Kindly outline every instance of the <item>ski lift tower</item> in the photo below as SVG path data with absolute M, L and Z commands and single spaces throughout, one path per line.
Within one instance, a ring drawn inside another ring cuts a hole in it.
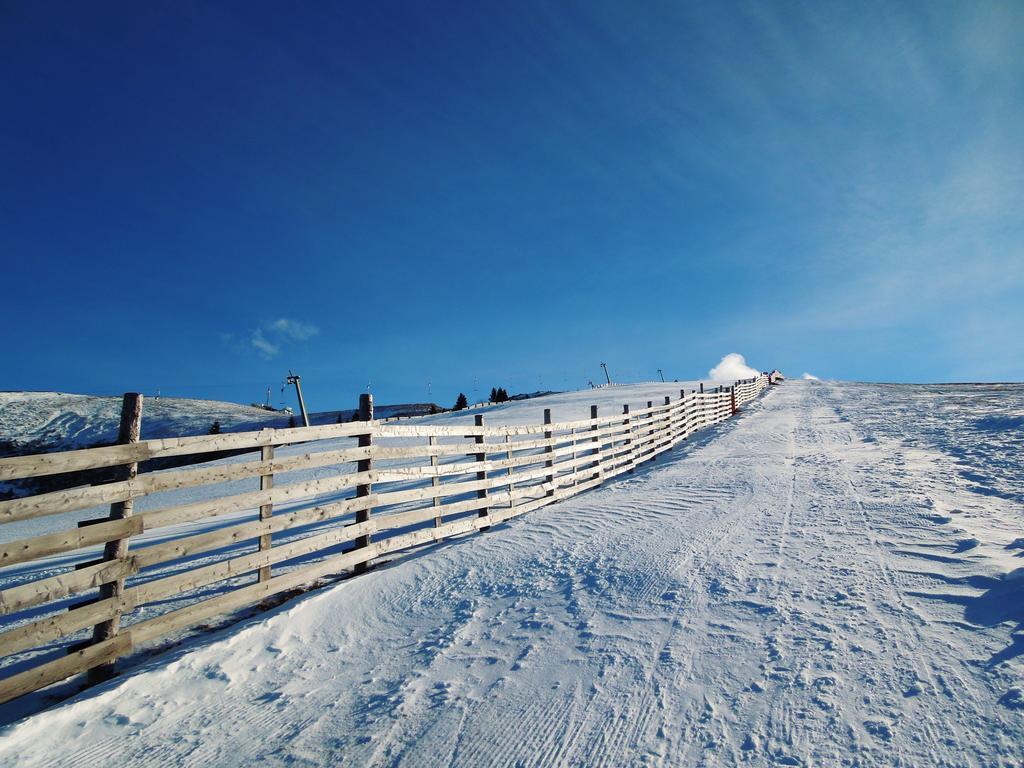
M 301 388 L 301 376 L 293 374 L 289 369 L 289 371 L 286 383 L 295 385 L 301 414 L 304 426 L 309 428 L 310 424 Z
M 607 384 L 610 386 L 612 383 L 606 362 L 601 362 L 600 365 L 604 371 L 606 378 Z
M 656 370 L 660 377 L 662 382 L 664 383 L 665 381 L 662 369 L 661 370 L 660 368 Z

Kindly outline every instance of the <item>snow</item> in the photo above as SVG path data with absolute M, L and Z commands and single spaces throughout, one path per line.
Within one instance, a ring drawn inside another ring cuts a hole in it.
M 678 397 L 681 388 L 696 389 L 700 382 L 661 382 L 618 386 L 553 395 L 420 418 L 425 422 L 444 424 L 472 424 L 476 415 L 483 415 L 488 424 L 541 424 L 545 407 L 551 409 L 557 421 L 589 417 L 591 404 L 598 404 L 600 414 L 620 413 L 624 403 L 635 411 L 651 401 L 662 402 L 665 396 Z M 135 514 L 252 491 L 258 487 L 258 479 L 253 478 L 164 492 L 136 499 Z M 103 549 L 99 546 L 0 568 L 0 589 L 67 572 L 77 563 L 99 557 Z M 81 521 L 106 517 L 107 507 L 95 507 L 68 513 L 29 519 L 0 526 L 0 541 L 11 541 L 73 528 Z M 188 523 L 160 528 L 132 537 L 132 550 L 256 519 L 257 509 L 249 509 Z M 244 574 L 149 604 L 121 618 L 126 627 L 251 582 L 252 575 Z M 128 587 L 254 551 L 257 542 L 251 539 L 210 552 L 195 554 L 150 568 L 127 579 Z M 83 629 L 63 640 L 0 658 L 4 675 L 14 673 L 44 659 L 59 658 L 69 646 L 89 638 L 89 630 Z M 19 614 L 0 616 L 0 630 L 64 611 L 82 598 L 77 594 Z M 326 478 L 340 472 L 355 472 L 355 465 L 350 463 L 275 474 L 276 486 Z M 281 447 L 275 452 L 277 458 L 354 446 L 354 439 L 338 439 Z M 0 716 L 0 722 L 37 710 L 61 695 L 59 690 L 30 695 L 7 707 L 8 717 Z M 275 504 L 275 514 L 282 514 L 343 498 L 351 492 L 314 494 L 308 497 Z M 273 536 L 276 544 L 282 544 L 353 520 L 353 515 L 324 523 L 296 528 Z M 273 566 L 275 575 L 302 567 L 327 555 L 320 552 Z M 254 453 L 199 464 L 196 468 L 253 460 Z M 376 467 L 422 464 L 421 460 L 378 460 Z M 377 442 L 394 445 L 416 443 L 416 438 L 387 438 Z M 405 487 L 427 484 L 428 479 L 401 484 Z M 168 637 L 171 644 L 189 633 Z M 122 666 L 132 666 L 134 659 L 121 660 Z M 456 456 L 441 462 L 458 461 Z
M 52 392 L 0 392 L 0 440 L 17 449 L 17 453 L 65 450 L 115 442 L 119 426 L 122 398 Z M 206 434 L 216 420 L 224 432 L 256 430 L 265 427 L 287 427 L 290 414 L 227 402 L 196 399 L 145 397 L 141 438 L 148 439 Z M 430 404 L 378 406 L 379 416 L 383 418 L 402 412 L 425 413 Z M 312 424 L 334 423 L 340 414 L 347 421 L 353 410 L 309 414 Z
M 63 450 L 116 440 L 121 408 L 121 397 L 80 395 L 55 392 L 0 392 L 0 437 L 18 445 L 41 446 L 45 449 L 58 446 Z M 145 398 L 142 436 L 147 439 L 188 434 L 206 434 L 214 420 L 219 420 L 225 430 L 270 420 L 279 415 L 258 408 L 217 401 L 170 398 Z
M 0 731 L 0 763 L 26 765 L 336 765 L 1011 765 L 1024 758 L 1024 580 L 1015 577 L 1022 565 L 1020 429 L 1012 425 L 1024 406 L 1024 386 L 910 387 L 790 381 L 748 406 L 740 417 L 698 435 L 630 478 L 511 521 L 484 533 L 422 550 L 146 661 L 120 678 Z M 508 405 L 504 417 L 536 420 Z

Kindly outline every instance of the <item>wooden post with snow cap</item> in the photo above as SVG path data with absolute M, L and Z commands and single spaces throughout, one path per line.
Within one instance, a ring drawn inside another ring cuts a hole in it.
M 140 442 L 143 397 L 142 393 L 124 393 L 123 398 L 118 437 L 118 445 Z M 120 613 L 116 611 L 112 617 L 94 626 L 93 637 L 94 644 L 110 640 L 119 634 Z M 127 559 L 129 540 L 128 536 L 105 543 L 102 561 L 110 561 Z M 125 581 L 123 577 L 99 586 L 99 600 L 105 600 L 119 597 L 124 593 Z M 111 504 L 109 520 L 122 520 L 132 517 L 134 500 L 130 498 Z M 114 673 L 114 660 L 89 669 L 87 677 L 89 683 L 94 684 L 109 679 Z M 132 462 L 117 467 L 115 480 L 120 481 L 129 481 L 137 477 L 138 463 Z
M 549 497 L 554 496 L 554 473 L 545 475 L 545 483 L 553 486 L 544 495 Z M 544 409 L 543 416 L 543 422 L 546 426 L 552 424 L 552 418 L 551 409 Z M 554 448 L 550 443 L 544 447 L 544 454 L 553 454 Z M 551 456 L 545 460 L 545 468 L 553 468 L 553 460 Z M 545 440 L 551 441 L 553 437 L 553 432 L 545 430 L 544 435 Z
M 474 420 L 475 426 L 480 427 L 484 427 L 484 420 L 483 415 L 477 414 Z M 486 462 L 486 448 L 483 452 L 475 454 L 475 460 L 482 463 Z M 487 478 L 487 473 L 485 469 L 476 473 L 476 479 L 484 482 Z M 478 517 L 486 517 L 489 513 L 489 509 L 486 505 L 478 510 Z M 483 445 L 485 440 L 485 435 L 474 435 L 474 442 L 479 445 Z M 486 499 L 489 491 L 485 488 L 477 491 L 478 498 L 482 499 Z M 481 531 L 489 530 L 489 527 L 481 527 Z
M 358 420 L 362 422 L 373 422 L 373 398 L 371 393 L 362 393 L 359 400 Z M 356 498 L 362 498 L 372 495 L 372 483 L 363 483 L 356 486 Z M 369 473 L 372 468 L 372 458 L 365 458 L 357 461 L 357 473 Z M 372 509 L 368 508 L 357 510 L 355 520 L 356 524 L 370 521 Z M 372 443 L 372 434 L 368 431 L 358 436 L 358 447 L 370 447 Z M 357 537 L 355 544 L 356 549 L 369 547 L 372 536 L 368 533 L 362 536 Z M 369 564 L 365 561 L 354 565 L 354 573 L 361 573 L 366 571 Z
M 704 392 L 704 386 L 703 382 L 700 382 L 699 386 L 699 390 L 702 395 Z
M 736 399 L 735 385 L 730 388 L 731 402 L 731 414 L 735 416 L 738 412 L 738 409 Z
M 600 446 L 598 436 L 592 437 L 592 443 L 596 444 L 593 448 L 593 454 L 595 458 L 595 462 L 588 468 L 596 470 L 596 477 L 600 478 L 602 475 L 600 460 Z M 597 423 L 598 413 L 598 405 L 591 405 L 590 410 L 590 417 L 593 423 L 590 431 L 597 432 L 599 428 Z

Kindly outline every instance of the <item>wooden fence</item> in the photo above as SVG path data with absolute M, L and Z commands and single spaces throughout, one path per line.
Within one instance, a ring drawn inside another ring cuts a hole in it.
M 0 576 L 8 586 L 0 592 L 0 665 L 8 675 L 0 680 L 0 703 L 88 670 L 93 682 L 110 674 L 114 660 L 156 640 L 331 576 L 360 570 L 382 555 L 480 530 L 595 487 L 668 450 L 700 428 L 723 421 L 769 386 L 765 375 L 707 392 L 684 392 L 641 410 L 599 417 L 594 405 L 588 419 L 555 423 L 546 409 L 543 425 L 485 426 L 479 414 L 473 426 L 373 422 L 371 403 L 362 402 L 362 416 L 371 420 L 343 424 L 139 441 L 136 406 L 127 395 L 119 445 L 0 459 L 0 481 L 103 468 L 119 467 L 117 480 L 0 501 L 0 525 L 54 516 L 58 530 L 0 544 Z M 259 451 L 260 456 L 159 472 L 137 473 L 138 464 L 151 459 L 239 450 Z M 110 513 L 98 519 L 82 520 L 83 511 L 110 504 Z M 242 479 L 258 482 L 258 489 L 236 492 Z

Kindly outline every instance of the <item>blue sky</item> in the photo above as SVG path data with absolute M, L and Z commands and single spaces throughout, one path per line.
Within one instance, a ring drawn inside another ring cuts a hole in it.
M 248 401 L 279 385 L 289 368 L 301 373 L 313 409 L 349 407 L 368 383 L 381 403 L 432 399 L 446 404 L 461 390 L 573 388 L 599 377 L 602 359 L 621 380 L 700 376 L 729 351 L 741 352 L 755 366 L 843 379 L 899 381 L 1024 380 L 1024 57 L 1019 54 L 1022 3 L 391 3 L 8 3 L 0 8 L 0 235 L 6 316 L 0 388 L 115 393 L 127 390 Z

